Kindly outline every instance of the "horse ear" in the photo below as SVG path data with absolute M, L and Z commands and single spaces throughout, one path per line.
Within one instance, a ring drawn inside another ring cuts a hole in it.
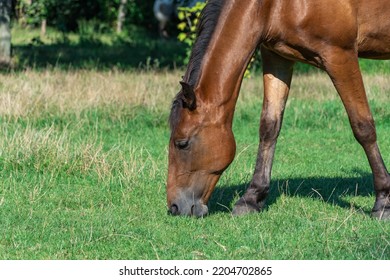
M 192 86 L 185 82 L 181 81 L 180 83 L 182 87 L 183 99 L 184 105 L 191 110 L 194 110 L 196 107 L 196 98 L 194 90 Z

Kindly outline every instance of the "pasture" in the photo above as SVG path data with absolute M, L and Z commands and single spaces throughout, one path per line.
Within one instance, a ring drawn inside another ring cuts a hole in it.
M 237 145 L 236 159 L 222 177 L 211 199 L 209 216 L 200 219 L 167 216 L 165 185 L 167 172 L 167 146 L 169 138 L 168 117 L 171 100 L 178 90 L 182 70 L 112 70 L 80 69 L 66 70 L 54 67 L 40 70 L 33 69 L 0 74 L 0 259 L 390 259 L 390 223 L 372 219 L 369 215 L 374 199 L 370 170 L 363 151 L 354 139 L 345 112 L 334 88 L 325 73 L 314 71 L 299 74 L 294 77 L 280 138 L 277 145 L 273 171 L 272 190 L 268 200 L 266 210 L 260 213 L 237 217 L 231 215 L 232 207 L 251 179 L 258 145 L 258 126 L 261 106 L 262 84 L 260 73 L 244 81 L 235 114 L 234 129 Z M 371 107 L 377 124 L 378 140 L 385 162 L 390 166 L 390 79 L 388 62 L 370 63 L 363 61 L 364 78 Z M 376 70 L 366 65 L 380 65 Z

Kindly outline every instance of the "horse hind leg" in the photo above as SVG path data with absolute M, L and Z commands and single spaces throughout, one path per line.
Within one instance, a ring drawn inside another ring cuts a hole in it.
M 280 130 L 282 122 L 284 110 L 288 95 L 292 77 L 292 71 L 294 62 L 287 60 L 264 48 L 262 48 L 263 67 L 264 93 L 263 107 L 261 115 L 260 126 L 260 141 L 254 174 L 250 184 L 244 195 L 237 201 L 233 210 L 233 215 L 240 215 L 252 212 L 257 212 L 262 209 L 269 191 L 271 176 L 271 171 L 276 143 Z
M 351 51 L 332 49 L 326 60 L 325 68 L 332 80 L 340 96 L 348 115 L 351 127 L 356 139 L 363 148 L 365 152 L 372 170 L 376 199 L 372 212 L 372 216 L 381 219 L 390 219 L 390 177 L 383 160 L 377 144 L 376 130 L 373 118 L 370 110 L 365 91 L 356 53 Z

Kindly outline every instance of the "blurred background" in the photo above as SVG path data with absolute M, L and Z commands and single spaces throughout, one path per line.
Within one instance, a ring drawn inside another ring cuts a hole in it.
M 206 1 L 201 0 L 46 0 L 0 0 L 0 64 L 4 70 L 17 69 L 21 70 L 54 67 L 62 69 L 91 69 L 95 70 L 112 69 L 125 70 L 134 69 L 138 70 L 175 69 L 185 66 L 188 61 L 192 45 L 195 39 L 197 21 Z M 376 62 L 364 60 L 361 64 L 362 71 L 389 72 L 388 62 Z M 260 56 L 256 54 L 256 59 L 252 60 L 247 76 L 261 69 Z M 305 73 L 317 71 L 312 67 L 298 63 L 295 67 L 295 71 L 299 73 Z
M 119 69 L 140 68 L 173 68 L 182 66 L 185 60 L 188 44 L 181 42 L 177 39 L 179 33 L 185 31 L 183 24 L 181 31 L 177 27 L 180 22 L 178 18 L 178 7 L 192 7 L 198 1 L 174 0 L 39 0 L 4 0 L 0 1 L 1 47 L 3 66 L 10 66 L 14 69 L 38 68 L 51 66 L 62 67 L 103 69 L 115 67 Z M 12 48 L 7 47 L 7 40 L 12 41 Z M 182 21 L 189 22 L 187 18 L 182 17 Z M 11 40 L 7 32 L 12 33 Z

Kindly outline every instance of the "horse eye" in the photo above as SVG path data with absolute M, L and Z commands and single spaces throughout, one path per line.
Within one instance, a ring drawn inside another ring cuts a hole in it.
M 183 150 L 188 149 L 189 147 L 189 141 L 187 140 L 177 140 L 179 141 L 175 141 L 175 145 L 178 149 Z

